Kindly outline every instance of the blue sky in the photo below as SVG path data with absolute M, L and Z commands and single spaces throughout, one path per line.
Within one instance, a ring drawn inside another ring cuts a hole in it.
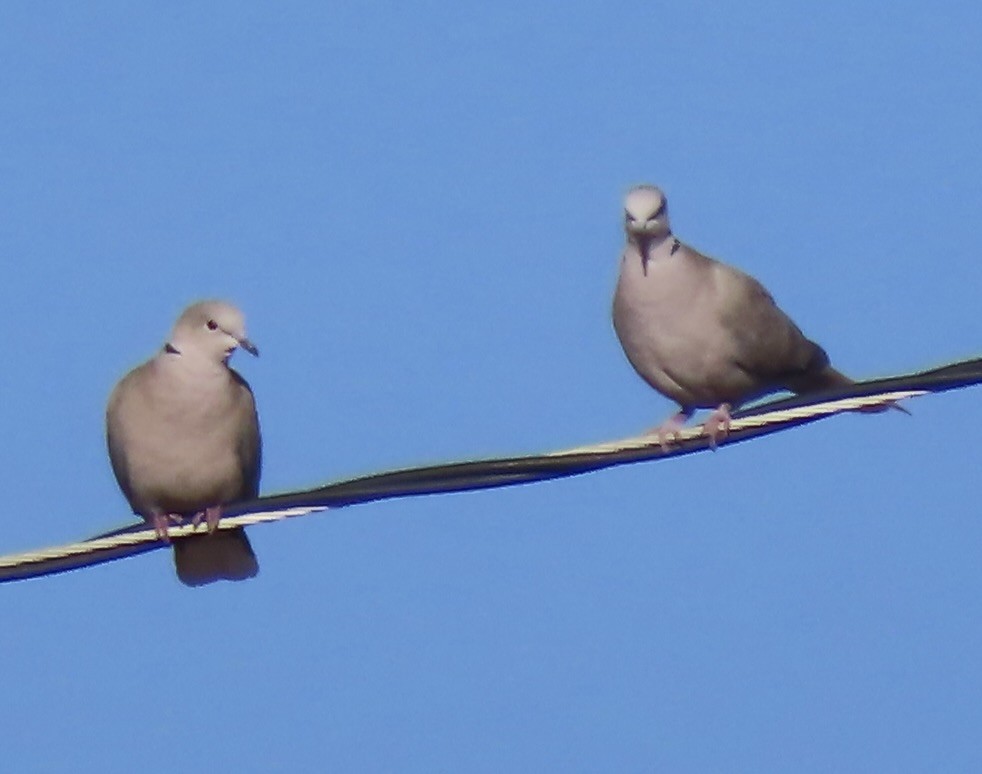
M 129 521 L 104 451 L 103 407 L 115 380 L 159 348 L 180 308 L 201 297 L 226 297 L 243 307 L 262 358 L 235 360 L 258 396 L 265 441 L 263 492 L 279 492 L 397 466 L 548 450 L 629 435 L 661 421 L 673 407 L 642 384 L 624 360 L 609 322 L 624 190 L 642 180 L 665 188 L 679 237 L 758 276 L 841 369 L 859 378 L 897 374 L 980 354 L 978 213 L 982 207 L 982 15 L 976 3 L 829 2 L 808 11 L 782 3 L 516 3 L 371 3 L 23 4 L 5 9 L 0 27 L 0 249 L 7 264 L 0 294 L 2 468 L 6 483 L 0 553 L 70 541 Z M 191 591 L 177 583 L 165 552 L 2 588 L 5 766 L 12 771 L 364 771 L 369 772 L 977 770 L 982 763 L 982 524 L 977 503 L 979 392 L 969 389 L 910 402 L 914 415 L 847 416 L 716 452 L 516 489 L 372 504 L 250 530 L 262 566 L 258 580 Z

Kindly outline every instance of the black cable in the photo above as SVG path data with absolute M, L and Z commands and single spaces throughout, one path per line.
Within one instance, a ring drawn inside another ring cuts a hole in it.
M 349 479 L 310 489 L 268 496 L 224 507 L 223 515 L 229 517 L 297 507 L 324 507 L 335 508 L 387 499 L 505 487 L 551 480 L 644 461 L 673 458 L 701 451 L 709 447 L 709 440 L 702 436 L 676 443 L 666 452 L 656 445 L 636 448 L 476 460 L 403 469 Z M 829 391 L 774 400 L 749 407 L 734 413 L 734 420 L 773 412 L 818 405 L 834 400 L 895 392 L 918 391 L 937 393 L 982 383 L 982 357 L 922 372 L 863 382 Z M 20 565 L 0 568 L 0 582 L 36 577 L 105 562 L 165 547 L 161 541 L 95 549 L 86 554 L 41 559 Z M 818 414 L 802 418 L 793 418 L 764 426 L 732 431 L 722 444 L 738 443 L 816 421 L 830 414 Z M 141 521 L 97 536 L 92 540 L 144 531 L 148 525 Z

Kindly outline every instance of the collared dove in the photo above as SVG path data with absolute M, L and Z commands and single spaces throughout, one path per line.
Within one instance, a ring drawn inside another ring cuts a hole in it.
M 627 243 L 621 260 L 620 273 L 613 302 L 613 325 L 628 359 L 639 375 L 657 391 L 680 404 L 680 411 L 652 431 L 664 447 L 698 407 L 714 409 L 704 426 L 712 447 L 729 429 L 731 408 L 780 389 L 803 393 L 852 384 L 852 380 L 830 366 L 828 355 L 819 345 L 808 339 L 755 278 L 700 253 L 674 238 L 670 227 L 666 197 L 659 188 L 642 184 L 630 190 L 624 202 Z
M 196 525 L 204 517 L 210 530 L 207 535 L 176 539 L 173 546 L 177 575 L 182 582 L 193 587 L 221 580 L 243 580 L 257 575 L 258 563 L 243 528 L 216 530 L 223 504 L 255 497 L 258 493 L 261 464 L 261 439 L 254 398 L 246 381 L 227 364 L 230 356 L 238 346 L 256 356 L 259 352 L 246 336 L 243 314 L 231 304 L 212 300 L 193 304 L 180 315 L 166 344 L 157 355 L 128 373 L 115 387 L 109 399 L 106 419 L 109 456 L 118 483 L 133 510 L 153 526 L 161 540 L 169 542 L 168 525 L 192 514 Z

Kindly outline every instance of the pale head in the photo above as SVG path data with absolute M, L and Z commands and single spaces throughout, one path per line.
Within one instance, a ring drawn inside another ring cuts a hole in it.
M 625 198 L 624 205 L 625 229 L 629 240 L 636 242 L 640 246 L 661 240 L 671 234 L 666 197 L 659 188 L 649 185 L 638 185 L 630 190 Z
M 236 348 L 240 347 L 251 354 L 258 355 L 258 350 L 246 336 L 244 314 L 234 306 L 221 300 L 206 300 L 194 304 L 185 309 L 175 324 L 165 349 L 175 354 L 204 358 L 218 363 L 227 361 Z

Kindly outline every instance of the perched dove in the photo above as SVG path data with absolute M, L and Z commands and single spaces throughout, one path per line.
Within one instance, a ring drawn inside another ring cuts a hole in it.
M 196 524 L 204 517 L 210 534 L 174 540 L 174 557 L 178 577 L 185 585 L 196 586 L 220 580 L 243 580 L 257 575 L 258 563 L 243 529 L 216 530 L 222 505 L 257 496 L 261 465 L 261 438 L 253 394 L 245 380 L 227 364 L 237 346 L 256 356 L 259 352 L 246 336 L 244 318 L 238 308 L 221 301 L 202 301 L 189 307 L 180 315 L 166 344 L 157 355 L 125 376 L 112 391 L 107 408 L 107 441 L 112 467 L 119 485 L 134 511 L 152 525 L 161 539 L 169 542 L 168 525 L 192 514 Z
M 653 431 L 664 446 L 698 407 L 715 409 L 703 427 L 712 445 L 729 430 L 730 410 L 758 397 L 784 389 L 802 393 L 851 384 L 851 380 L 830 366 L 827 352 L 806 337 L 757 280 L 742 272 L 697 252 L 674 237 L 670 227 L 666 197 L 660 189 L 645 184 L 629 190 L 624 203 L 627 240 L 613 303 L 613 324 L 630 364 L 648 384 L 680 405 L 680 411 Z

